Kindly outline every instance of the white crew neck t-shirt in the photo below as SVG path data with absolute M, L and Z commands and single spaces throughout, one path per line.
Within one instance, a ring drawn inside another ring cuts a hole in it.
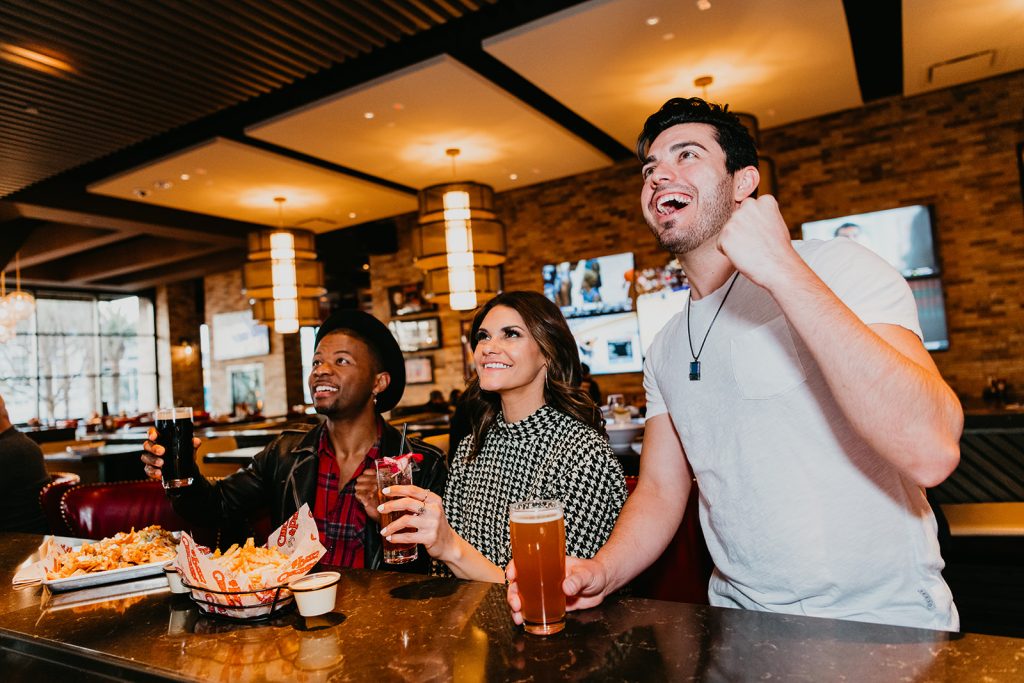
M 940 574 L 943 565 L 936 536 L 936 521 L 922 489 L 872 450 L 851 428 L 832 396 L 817 365 L 768 292 L 740 275 L 710 332 L 701 355 L 701 380 L 689 381 L 689 352 L 685 309 L 674 316 L 653 341 L 644 368 L 648 418 L 669 412 L 699 485 L 701 523 L 715 567 L 708 593 L 712 605 L 957 631 L 960 622 L 949 590 Z M 845 238 L 793 243 L 800 256 L 865 324 L 886 323 L 902 326 L 921 336 L 914 296 L 900 274 L 870 251 Z M 699 347 L 729 284 L 697 301 L 688 303 L 694 350 Z

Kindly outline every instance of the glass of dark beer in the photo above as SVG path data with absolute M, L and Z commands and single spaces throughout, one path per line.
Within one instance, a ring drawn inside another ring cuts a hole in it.
M 191 406 L 156 410 L 154 414 L 155 426 L 158 433 L 156 444 L 164 448 L 162 474 L 163 488 L 176 488 L 191 485 L 196 474 L 196 469 L 194 459 L 192 410 Z

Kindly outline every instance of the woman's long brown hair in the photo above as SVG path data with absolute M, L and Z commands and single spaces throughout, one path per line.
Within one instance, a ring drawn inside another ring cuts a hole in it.
M 527 329 L 538 345 L 547 363 L 544 391 L 545 403 L 593 428 L 603 436 L 607 436 L 601 412 L 587 392 L 580 387 L 582 373 L 576 342 L 560 309 L 540 293 L 527 291 L 509 291 L 498 295 L 482 306 L 473 318 L 470 343 L 474 353 L 478 343 L 477 334 L 488 312 L 499 305 L 514 309 L 523 319 Z M 471 382 L 464 397 L 465 405 L 472 422 L 473 445 L 468 459 L 472 460 L 480 451 L 484 438 L 496 419 L 501 407 L 499 393 L 482 390 L 477 376 Z

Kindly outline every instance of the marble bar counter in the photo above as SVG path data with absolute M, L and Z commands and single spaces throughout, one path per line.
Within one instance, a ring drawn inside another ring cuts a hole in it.
M 265 623 L 239 625 L 201 616 L 187 597 L 173 596 L 162 586 L 80 605 L 47 599 L 39 587 L 14 590 L 10 582 L 18 562 L 31 555 L 41 537 L 23 534 L 0 534 L 0 669 L 41 680 L 62 672 L 80 682 L 97 676 L 138 681 L 394 681 L 687 680 L 1024 681 L 1024 640 L 972 634 L 957 634 L 803 617 L 793 617 L 616 596 L 600 608 L 570 615 L 565 631 L 552 637 L 529 636 L 513 625 L 505 608 L 504 586 L 381 571 L 345 570 L 333 613 L 305 620 L 293 611 Z

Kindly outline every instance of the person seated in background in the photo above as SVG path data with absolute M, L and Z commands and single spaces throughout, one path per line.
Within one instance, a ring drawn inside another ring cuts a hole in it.
M 443 414 L 448 414 L 450 411 L 450 407 L 441 390 L 432 390 L 429 395 L 428 402 L 421 407 L 424 412 L 431 412 Z
M 305 503 L 309 504 L 327 551 L 320 564 L 330 566 L 380 568 L 384 559 L 380 534 L 375 460 L 412 451 L 424 456 L 412 478 L 418 486 L 439 496 L 443 491 L 447 472 L 443 452 L 414 438 L 403 444 L 403 436 L 380 417 L 400 400 L 405 387 L 404 357 L 388 328 L 371 315 L 354 309 L 333 313 L 317 331 L 311 372 L 308 381 L 314 407 L 324 421 L 309 431 L 286 430 L 241 470 L 213 484 L 200 475 L 191 486 L 167 490 L 175 511 L 198 524 L 238 523 L 254 510 L 269 506 L 273 528 L 280 525 Z M 142 459 L 148 476 L 159 479 L 163 449 L 153 443 L 157 433 L 151 429 Z M 422 551 L 420 560 L 394 568 L 425 573 L 430 565 Z
M 599 386 L 592 376 L 590 366 L 582 362 L 581 367 L 582 371 L 581 386 L 588 394 L 597 406 L 602 406 L 602 394 Z
M 610 446 L 599 409 L 580 387 L 581 369 L 570 329 L 558 307 L 539 292 L 511 291 L 491 299 L 473 318 L 471 341 L 479 376 L 468 387 L 461 403 L 472 417 L 470 433 L 454 449 L 445 496 L 414 486 L 392 486 L 382 492 L 390 498 L 379 507 L 382 512 L 405 513 L 380 532 L 395 543 L 421 543 L 435 560 L 435 573 L 483 581 L 504 582 L 504 567 L 511 559 L 508 513 L 509 503 L 530 499 L 559 499 L 564 505 L 567 552 L 576 557 L 592 557 L 607 539 L 627 495 L 622 469 Z
M 4 473 L 0 478 L 0 531 L 48 534 L 49 529 L 39 502 L 40 491 L 51 480 L 45 469 L 44 457 L 40 446 L 17 430 L 11 422 L 3 396 L 0 394 L 0 469 Z
M 449 407 L 454 410 L 460 399 L 462 395 L 462 391 L 456 388 L 451 390 L 448 399 Z

